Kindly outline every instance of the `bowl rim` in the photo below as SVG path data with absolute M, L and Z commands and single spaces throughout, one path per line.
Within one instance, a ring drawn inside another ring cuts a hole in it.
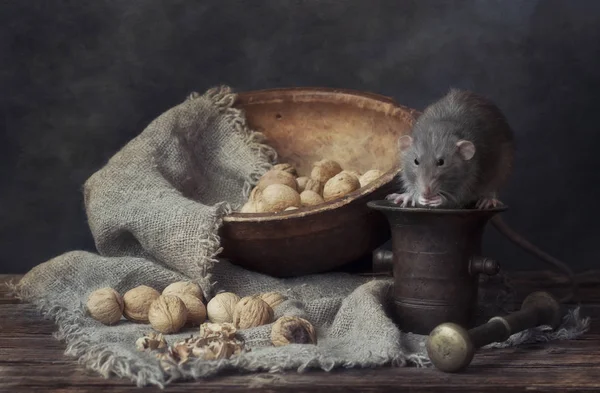
M 393 98 L 374 93 L 343 88 L 321 87 L 281 87 L 247 91 L 242 91 L 237 94 L 234 106 L 240 105 L 244 106 L 259 103 L 280 101 L 284 98 L 290 98 L 294 100 L 310 97 L 330 95 L 333 93 L 344 96 L 348 99 L 362 99 L 366 103 L 382 103 L 390 106 L 389 114 L 400 111 L 416 118 L 420 111 L 397 103 Z M 231 212 L 223 217 L 223 222 L 259 222 L 276 221 L 286 218 L 301 218 L 315 215 L 326 211 L 330 211 L 364 198 L 379 188 L 392 182 L 400 173 L 402 169 L 397 165 L 384 172 L 378 179 L 340 198 L 314 206 L 305 210 L 301 208 L 292 210 L 273 213 L 251 213 Z M 279 98 L 270 96 L 274 92 L 282 93 Z M 272 100 L 265 100 L 266 96 Z

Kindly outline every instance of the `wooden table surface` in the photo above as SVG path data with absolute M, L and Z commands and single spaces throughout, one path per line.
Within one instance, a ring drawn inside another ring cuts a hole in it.
M 165 391 L 182 392 L 340 392 L 522 392 L 529 391 L 564 392 L 600 392 L 600 331 L 598 322 L 600 318 L 600 271 L 592 271 L 578 275 L 581 287 L 583 315 L 592 317 L 592 329 L 580 339 L 508 349 L 497 349 L 478 352 L 467 371 L 461 374 L 444 374 L 434 369 L 409 367 L 335 371 L 331 372 L 313 371 L 302 374 L 291 372 L 280 374 L 229 375 L 202 381 L 174 383 L 167 386 Z M 65 345 L 52 337 L 55 327 L 52 322 L 42 319 L 31 305 L 21 303 L 8 297 L 3 284 L 0 290 L 0 392 L 135 392 L 141 390 L 127 380 L 117 379 L 105 379 L 90 371 L 86 371 L 71 358 L 63 355 Z M 522 298 L 533 290 L 546 289 L 559 296 L 565 291 L 565 281 L 551 272 L 514 272 L 510 275 Z M 0 284 L 20 276 L 0 275 Z M 142 391 L 162 391 L 154 387 L 145 387 Z

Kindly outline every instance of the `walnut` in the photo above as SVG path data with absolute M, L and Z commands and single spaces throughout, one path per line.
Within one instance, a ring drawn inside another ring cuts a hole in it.
M 167 343 L 162 334 L 158 334 L 151 332 L 146 334 L 142 337 L 136 340 L 136 348 L 141 351 L 150 350 L 161 349 L 167 347 Z
M 216 323 L 223 323 L 227 322 L 229 323 L 233 322 L 233 313 L 235 306 L 240 300 L 239 296 L 230 292 L 224 292 L 218 294 L 209 301 L 207 305 L 207 314 L 210 321 Z
M 308 177 L 302 176 L 303 177 L 298 177 L 296 178 L 297 186 L 297 191 L 300 193 L 305 190 L 306 185 L 309 179 Z
M 331 160 L 324 159 L 314 163 L 313 166 L 310 177 L 315 180 L 317 180 L 324 184 L 331 178 L 336 175 L 342 171 L 340 164 L 335 161 Z
M 188 294 L 179 294 L 178 297 L 183 301 L 187 311 L 187 324 L 194 326 L 200 325 L 206 320 L 207 314 L 206 308 L 200 299 L 196 297 L 192 296 Z
M 293 189 L 283 184 L 271 184 L 262 190 L 259 198 L 256 203 L 256 208 L 257 212 L 280 212 L 291 206 L 299 207 L 301 206 L 300 195 Z
M 301 204 L 303 206 L 313 206 L 318 205 L 324 203 L 324 201 L 323 197 L 316 192 L 311 190 L 305 190 L 300 194 Z
M 286 297 L 277 292 L 267 292 L 269 293 L 264 293 L 259 296 L 263 300 L 273 309 L 287 299 Z
M 160 293 L 156 290 L 148 286 L 142 285 L 126 291 L 123 297 L 124 305 L 123 315 L 130 321 L 137 323 L 149 323 L 148 314 L 151 303 L 160 296 Z
M 119 293 L 113 289 L 108 287 L 93 291 L 89 296 L 86 304 L 89 315 L 96 320 L 106 325 L 114 325 L 121 319 L 124 307 L 123 299 Z
M 295 176 L 287 172 L 272 169 L 263 175 L 258 182 L 256 186 L 257 192 L 263 191 L 267 186 L 275 184 L 281 184 L 286 185 L 291 188 L 295 191 L 297 191 L 297 184 Z
M 286 172 L 294 176 L 295 177 L 297 177 L 297 173 L 296 168 L 292 165 L 288 163 L 280 163 L 282 164 L 277 164 L 273 166 L 272 170 L 278 170 Z
M 367 185 L 377 179 L 383 175 L 383 172 L 379 170 L 375 169 L 374 170 L 370 170 L 366 172 L 359 178 L 360 186 L 363 187 Z
M 239 211 L 239 212 L 244 213 L 256 213 L 256 207 L 254 201 L 250 201 L 250 200 L 243 205 Z
M 323 197 L 326 202 L 343 196 L 348 194 L 360 188 L 360 183 L 358 179 L 353 175 L 346 173 L 340 173 L 328 180 L 324 187 L 323 192 Z
M 274 346 L 282 346 L 290 344 L 317 344 L 317 339 L 315 331 L 310 322 L 302 318 L 291 316 L 285 316 L 280 318 L 273 324 L 271 332 L 271 340 Z
M 257 296 L 248 296 L 241 299 L 236 305 L 234 309 L 233 320 L 234 326 L 239 329 L 246 329 L 259 326 L 273 322 L 274 313 L 272 308 L 263 300 Z
M 163 290 L 162 295 L 174 295 L 187 294 L 197 298 L 204 302 L 204 297 L 201 289 L 199 285 L 195 283 L 188 281 L 179 281 L 181 282 L 176 282 L 169 285 Z
M 310 190 L 315 192 L 320 195 L 322 195 L 323 189 L 323 183 L 318 180 L 312 179 L 310 179 L 306 182 L 304 191 Z
M 360 172 L 352 170 L 344 170 L 341 172 L 348 173 L 354 176 L 355 176 L 358 180 L 361 176 Z
M 162 333 L 167 334 L 178 332 L 186 323 L 188 312 L 183 301 L 179 297 L 172 295 L 161 295 L 151 303 L 148 316 L 151 326 L 156 330 Z

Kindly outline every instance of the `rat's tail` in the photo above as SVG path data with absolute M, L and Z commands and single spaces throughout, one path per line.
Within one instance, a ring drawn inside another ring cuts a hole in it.
M 526 251 L 545 262 L 557 268 L 567 275 L 571 283 L 572 289 L 571 293 L 560 300 L 561 303 L 571 301 L 571 300 L 578 301 L 578 286 L 573 272 L 569 266 L 563 262 L 551 256 L 531 243 L 509 227 L 500 216 L 496 215 L 491 220 L 492 223 L 499 232 Z

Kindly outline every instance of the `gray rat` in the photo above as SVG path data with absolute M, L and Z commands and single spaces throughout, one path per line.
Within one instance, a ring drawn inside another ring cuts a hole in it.
M 473 92 L 455 89 L 451 89 L 446 95 L 426 108 L 413 126 L 411 135 L 404 135 L 399 139 L 402 167 L 401 177 L 405 192 L 390 194 L 386 198 L 403 207 L 410 206 L 436 208 L 470 208 L 486 209 L 499 206 L 498 192 L 507 180 L 512 170 L 515 146 L 513 132 L 501 110 L 490 100 Z M 565 272 L 575 287 L 574 274 L 567 265 L 539 249 L 509 228 L 499 216 L 494 216 L 490 221 L 500 232 L 522 248 Z

